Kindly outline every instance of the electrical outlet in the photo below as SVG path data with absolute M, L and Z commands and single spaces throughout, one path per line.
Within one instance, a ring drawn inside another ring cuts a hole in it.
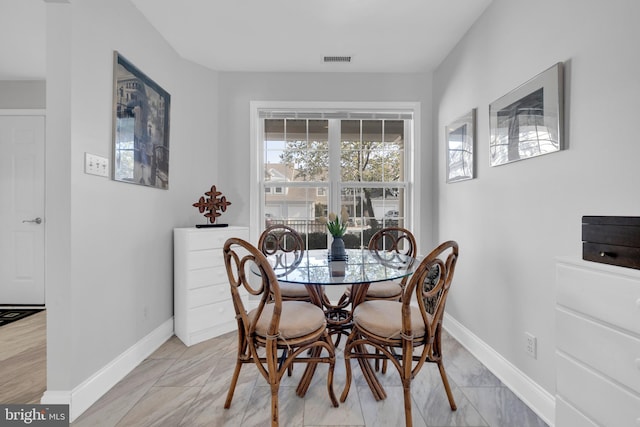
M 103 157 L 85 152 L 85 173 L 99 176 L 108 177 L 109 171 L 108 158 Z
M 537 340 L 535 336 L 527 332 L 525 332 L 526 344 L 526 351 L 528 355 L 535 359 L 537 358 Z

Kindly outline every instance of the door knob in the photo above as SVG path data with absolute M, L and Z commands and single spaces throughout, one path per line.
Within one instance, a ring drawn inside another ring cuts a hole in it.
M 24 220 L 21 222 L 26 223 L 33 223 L 40 224 L 42 223 L 42 219 L 39 217 L 36 218 L 32 220 Z

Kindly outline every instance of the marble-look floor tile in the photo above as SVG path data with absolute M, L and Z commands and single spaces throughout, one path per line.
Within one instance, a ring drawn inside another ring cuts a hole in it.
M 180 357 L 185 352 L 188 347 L 176 336 L 174 335 L 161 346 L 153 353 L 147 358 L 152 359 L 176 359 Z
M 358 386 L 358 391 L 365 420 L 365 426 L 371 427 L 403 426 L 405 422 L 404 395 L 402 386 L 385 387 L 387 398 L 381 401 L 376 401 L 368 387 L 362 388 Z M 411 416 L 412 422 L 414 427 L 428 427 L 420 412 L 412 407 Z
M 204 385 L 219 360 L 214 354 L 209 356 L 196 359 L 176 360 L 163 376 L 159 379 L 155 386 L 161 387 L 165 386 L 174 387 L 178 386 L 187 387 L 196 387 Z
M 196 396 L 200 392 L 200 388 L 194 387 L 152 387 L 116 426 L 121 427 L 154 427 L 175 426 L 179 425 Z
M 255 387 L 250 398 L 250 403 L 247 405 L 244 417 L 241 424 L 244 427 L 250 427 L 267 426 L 271 424 L 271 392 L 269 387 Z M 280 387 L 278 395 L 278 403 L 279 409 L 278 413 L 279 425 L 290 427 L 303 427 L 304 411 L 304 399 L 300 398 L 296 395 L 295 387 Z
M 501 382 L 499 379 L 463 347 L 459 345 L 447 349 L 448 351 L 443 350 L 443 361 L 448 377 L 454 380 L 458 386 L 462 387 L 491 386 L 500 386 Z
M 326 382 L 320 381 L 311 385 L 305 397 L 304 416 L 305 426 L 310 425 L 337 425 L 341 426 L 350 425 L 363 425 L 365 423 L 358 393 L 355 387 L 344 402 L 339 402 L 339 407 L 333 407 L 327 391 Z M 342 389 L 336 391 L 336 398 L 339 400 Z M 316 373 L 317 374 L 324 373 L 324 370 Z
M 180 427 L 233 427 L 240 426 L 252 393 L 259 375 L 254 366 L 248 364 L 244 366 L 240 373 L 233 397 L 230 408 L 225 410 L 224 406 L 235 366 L 235 359 L 225 358 L 220 360 L 182 420 Z
M 225 427 L 270 425 L 271 399 L 269 386 L 253 363 L 243 364 L 230 408 L 223 409 L 236 362 L 237 336 L 234 332 L 188 347 L 174 336 L 84 414 L 73 426 L 117 426 Z M 504 426 L 545 427 L 544 423 L 449 334 L 443 334 L 443 346 L 448 377 L 458 409 L 452 412 L 436 364 L 426 363 L 411 383 L 413 425 L 423 427 L 500 427 Z M 375 373 L 387 392 L 386 400 L 376 402 L 364 379 L 357 361 L 352 360 L 353 380 L 347 400 L 335 409 L 332 405 L 327 391 L 328 364 L 319 364 L 306 396 L 302 399 L 296 395 L 295 390 L 305 369 L 306 364 L 295 364 L 292 376 L 283 375 L 279 393 L 280 425 L 284 427 L 339 427 L 404 426 L 404 402 L 398 371 L 390 364 L 387 374 Z M 338 400 L 347 381 L 343 350 L 337 349 L 334 376 L 334 391 Z
M 491 427 L 510 427 L 514 426 L 523 427 L 548 427 L 545 423 L 511 391 L 502 385 L 501 387 L 468 387 L 462 388 L 463 392 L 488 422 Z
M 435 364 L 426 364 L 420 371 L 411 383 L 412 396 L 414 404 L 413 409 L 421 413 L 427 425 L 431 427 L 456 427 L 463 426 L 484 427 L 489 425 L 486 421 L 456 384 L 449 379 L 449 382 L 457 409 L 453 411 L 450 406 L 439 372 Z
M 196 360 L 213 356 L 220 357 L 225 352 L 228 345 L 228 340 L 218 337 L 205 341 L 204 341 L 186 348 L 184 352 L 178 357 L 181 360 Z
M 119 382 L 76 420 L 71 424 L 75 427 L 90 427 L 99 426 L 110 427 L 115 426 L 126 413 L 137 404 L 140 399 L 167 370 L 175 360 L 172 359 L 147 359 Z

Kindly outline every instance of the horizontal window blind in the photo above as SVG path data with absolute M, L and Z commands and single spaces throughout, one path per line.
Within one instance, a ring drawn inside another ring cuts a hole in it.
M 413 119 L 413 112 L 372 111 L 368 112 L 358 111 L 289 111 L 267 110 L 259 110 L 258 113 L 259 118 L 266 119 L 349 119 L 364 120 L 373 119 L 402 120 L 409 120 Z

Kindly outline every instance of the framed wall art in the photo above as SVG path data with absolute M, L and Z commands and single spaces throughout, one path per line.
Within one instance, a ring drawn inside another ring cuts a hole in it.
M 169 127 L 170 95 L 162 88 L 116 51 L 114 55 L 113 145 L 112 177 L 114 180 L 163 189 L 168 189 L 169 183 Z
M 559 151 L 563 149 L 563 63 L 558 63 L 497 100 L 489 105 L 490 121 L 490 151 L 491 167 Z
M 446 174 L 446 182 L 449 183 L 475 178 L 474 157 L 476 118 L 476 110 L 475 108 L 445 127 L 446 143 L 447 169 Z

